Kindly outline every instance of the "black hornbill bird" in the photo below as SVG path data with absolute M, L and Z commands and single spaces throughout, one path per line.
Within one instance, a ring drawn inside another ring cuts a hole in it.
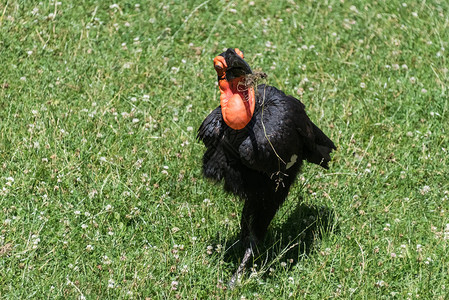
M 280 205 L 284 202 L 304 160 L 317 164 L 327 169 L 331 151 L 336 148 L 334 144 L 309 118 L 304 110 L 305 106 L 297 99 L 288 95 L 274 87 L 262 84 L 255 87 L 247 84 L 246 77 L 254 72 L 243 58 L 243 53 L 238 49 L 229 48 L 214 59 L 214 67 L 217 73 L 220 93 L 220 105 L 207 116 L 198 130 L 198 138 L 204 142 L 206 149 L 203 159 L 203 172 L 206 177 L 219 181 L 224 180 L 224 189 L 242 197 L 244 204 L 241 219 L 241 232 L 240 239 L 246 250 L 240 265 L 230 282 L 231 288 L 242 272 L 257 246 L 263 240 L 269 225 Z

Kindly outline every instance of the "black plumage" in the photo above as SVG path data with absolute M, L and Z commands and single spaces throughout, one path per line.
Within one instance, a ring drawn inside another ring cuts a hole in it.
M 235 282 L 236 276 L 241 273 L 253 250 L 263 239 L 269 225 L 280 205 L 284 202 L 304 160 L 314 163 L 328 169 L 330 159 L 330 152 L 336 148 L 334 144 L 309 118 L 304 110 L 305 106 L 297 99 L 288 95 L 274 87 L 262 84 L 258 86 L 255 92 L 255 105 L 251 120 L 243 129 L 233 129 L 223 120 L 222 107 L 218 107 L 209 114 L 198 129 L 198 138 L 203 141 L 206 147 L 206 151 L 203 157 L 203 172 L 206 177 L 219 181 L 224 180 L 224 189 L 241 197 L 244 201 L 244 206 L 241 218 L 241 241 L 247 248 L 242 264 L 236 274 L 231 281 L 232 286 Z M 231 48 L 222 55 L 228 63 L 228 73 L 232 73 L 232 69 L 238 69 L 241 76 L 241 70 L 228 62 L 235 59 L 236 52 Z M 219 73 L 219 80 L 224 80 Z

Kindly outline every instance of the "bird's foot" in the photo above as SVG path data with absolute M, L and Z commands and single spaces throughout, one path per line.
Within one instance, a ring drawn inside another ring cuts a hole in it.
M 245 251 L 242 261 L 239 266 L 237 270 L 233 275 L 230 280 L 228 284 L 230 289 L 236 288 L 235 287 L 236 285 L 244 271 L 247 264 L 253 253 L 253 251 L 251 247 L 248 247 Z

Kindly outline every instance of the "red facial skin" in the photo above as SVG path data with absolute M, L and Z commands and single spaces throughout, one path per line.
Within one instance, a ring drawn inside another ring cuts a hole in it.
M 255 106 L 255 95 L 253 87 L 246 87 L 244 84 L 244 76 L 235 78 L 230 81 L 226 81 L 226 75 L 227 65 L 225 59 L 221 56 L 214 57 L 214 66 L 219 78 L 220 102 L 223 118 L 226 124 L 233 129 L 238 130 L 243 129 L 250 121 L 253 115 Z M 243 58 L 243 53 L 236 47 L 235 52 Z

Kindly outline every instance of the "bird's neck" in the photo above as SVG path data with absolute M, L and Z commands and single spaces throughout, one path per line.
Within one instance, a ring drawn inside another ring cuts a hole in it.
M 222 114 L 225 123 L 231 128 L 237 130 L 242 129 L 250 122 L 254 112 L 255 106 L 255 95 L 254 88 L 249 86 L 244 85 L 244 77 L 239 77 L 228 81 L 225 79 L 219 79 L 220 99 Z

